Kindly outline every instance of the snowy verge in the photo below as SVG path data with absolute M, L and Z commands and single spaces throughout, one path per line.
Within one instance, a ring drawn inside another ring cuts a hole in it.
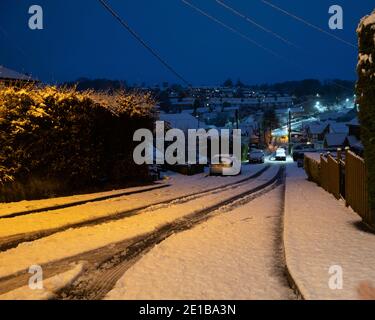
M 336 199 L 314 183 L 307 181 L 305 173 L 294 164 L 287 166 L 284 224 L 284 240 L 286 263 L 290 274 L 303 297 L 308 300 L 323 299 L 329 300 L 360 299 L 359 289 L 362 283 L 371 283 L 375 278 L 375 235 L 365 231 L 361 226 L 361 218 L 350 209 L 345 207 L 345 203 Z
M 4 294 L 0 295 L 0 300 L 43 300 L 52 299 L 55 295 L 56 292 L 70 284 L 81 274 L 84 269 L 84 265 L 85 264 L 81 263 L 76 265 L 71 265 L 74 267 L 68 271 L 54 276 L 43 281 L 43 289 L 32 289 L 28 286 L 24 286 L 8 292 Z

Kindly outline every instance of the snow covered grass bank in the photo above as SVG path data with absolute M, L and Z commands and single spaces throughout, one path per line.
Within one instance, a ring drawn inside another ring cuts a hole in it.
M 222 213 L 214 217 L 190 230 L 173 235 L 155 247 L 127 271 L 117 283 L 114 289 L 107 295 L 106 299 L 254 299 L 292 299 L 294 296 L 285 279 L 281 277 L 283 266 L 282 261 L 277 260 L 282 256 L 277 243 L 282 207 L 282 189 L 279 187 L 271 192 L 229 212 Z
M 79 254 L 117 242 L 126 240 L 150 233 L 167 224 L 187 216 L 208 207 L 230 198 L 237 194 L 240 194 L 264 183 L 265 178 L 269 180 L 277 174 L 278 170 L 278 166 L 274 166 L 259 177 L 246 183 L 237 188 L 209 195 L 183 203 L 169 204 L 169 206 L 160 206 L 133 216 L 97 225 L 66 230 L 35 241 L 22 243 L 15 248 L 0 253 L 0 278 L 24 270 L 30 266 L 36 264 L 43 264 Z M 150 196 L 147 192 L 139 196 L 139 201 L 146 201 Z M 173 188 L 177 193 L 179 189 Z
M 339 201 L 312 182 L 307 181 L 305 173 L 294 164 L 289 164 L 287 169 L 284 228 L 284 239 L 286 262 L 290 273 L 298 288 L 305 299 L 357 299 L 361 298 L 358 292 L 360 284 L 364 281 L 370 283 L 375 280 L 375 235 L 364 231 L 361 227 L 361 219 L 350 209 L 346 208 L 344 201 Z M 340 269 L 342 273 L 343 289 L 331 289 L 333 280 L 341 278 L 334 278 L 340 275 Z

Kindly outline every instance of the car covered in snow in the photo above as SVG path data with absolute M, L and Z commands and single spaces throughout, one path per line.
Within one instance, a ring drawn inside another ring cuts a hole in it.
M 278 161 L 286 161 L 286 152 L 284 148 L 278 148 L 276 151 L 275 156 L 275 160 Z

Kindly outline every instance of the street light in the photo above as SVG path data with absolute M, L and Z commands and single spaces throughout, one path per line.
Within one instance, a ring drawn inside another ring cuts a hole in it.
M 291 151 L 291 130 L 292 132 L 291 123 L 291 110 L 289 107 L 288 112 L 288 152 L 290 155 Z

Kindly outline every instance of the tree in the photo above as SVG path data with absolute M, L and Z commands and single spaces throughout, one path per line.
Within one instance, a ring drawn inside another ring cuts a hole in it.
M 229 77 L 223 84 L 224 87 L 232 88 L 233 87 L 233 83 L 231 79 Z
M 264 112 L 263 119 L 263 128 L 273 130 L 279 127 L 279 120 L 274 109 L 269 109 Z
M 236 87 L 239 88 L 243 88 L 245 86 L 244 83 L 241 82 L 241 80 L 237 80 Z
M 231 107 L 231 103 L 225 101 L 222 105 L 221 111 L 223 111 L 221 112 L 225 111 L 225 108 L 227 108 Z
M 195 117 L 196 117 L 198 113 L 198 108 L 202 107 L 201 106 L 201 103 L 199 99 L 195 99 L 193 105 L 193 110 L 194 108 L 193 115 Z
M 158 93 L 157 98 L 158 102 L 160 106 L 160 110 L 161 110 L 167 113 L 171 110 L 172 106 L 169 98 L 169 94 L 167 90 L 163 90 Z
M 361 126 L 361 139 L 364 146 L 364 152 L 367 174 L 368 192 L 368 196 L 371 213 L 370 221 L 366 221 L 367 223 L 375 225 L 375 89 L 375 77 L 373 76 L 375 73 L 375 63 L 369 59 L 363 57 L 375 57 L 375 46 L 374 42 L 375 34 L 375 22 L 371 22 L 371 18 L 363 18 L 358 28 L 359 44 L 359 63 L 357 68 L 358 78 L 356 89 L 357 102 L 359 105 L 359 118 Z M 374 10 L 372 17 L 375 17 L 375 12 Z

